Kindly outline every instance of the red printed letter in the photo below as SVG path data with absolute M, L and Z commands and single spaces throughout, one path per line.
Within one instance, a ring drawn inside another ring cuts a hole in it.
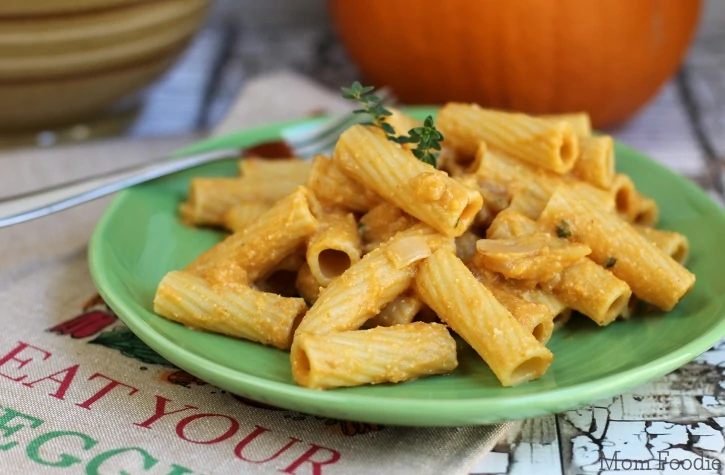
M 39 348 L 20 341 L 19 345 L 9 353 L 1 358 L 0 359 L 0 368 L 6 363 L 10 361 L 15 361 L 19 363 L 16 369 L 20 369 L 33 360 L 32 358 L 24 359 L 17 358 L 17 355 L 27 348 L 33 349 L 43 354 L 43 360 L 47 360 L 51 355 L 51 353 Z M 3 373 L 0 373 L 0 375 L 14 381 L 21 381 L 28 375 L 22 375 L 18 377 L 14 378 Z
M 23 385 L 31 388 L 36 384 L 42 381 L 48 380 L 59 383 L 59 388 L 54 394 L 50 393 L 49 394 L 54 397 L 63 400 L 65 393 L 69 387 L 75 376 L 80 365 L 77 364 L 70 367 L 40 379 L 27 383 L 23 383 Z M 61 379 L 56 379 L 55 376 L 65 374 Z
M 220 414 L 213 414 L 207 413 L 205 414 L 198 414 L 190 416 L 180 421 L 177 426 L 176 431 L 177 435 L 182 439 L 193 443 L 204 444 L 211 444 L 220 442 L 227 439 L 235 434 L 239 428 L 239 423 L 232 417 Z M 189 423 L 201 418 L 208 418 L 211 417 L 217 417 L 226 418 L 230 423 L 230 427 L 226 432 L 215 438 L 207 441 L 200 441 L 187 438 L 184 433 L 184 430 Z
M 156 402 L 155 411 L 154 415 L 145 421 L 141 423 L 134 423 L 134 425 L 150 429 L 152 424 L 153 424 L 163 417 L 173 414 L 185 411 L 189 409 L 198 409 L 194 406 L 187 405 L 183 408 L 175 410 L 169 412 L 165 412 L 166 404 L 172 400 L 156 395 Z
M 312 471 L 313 475 L 322 475 L 322 465 L 327 465 L 336 463 L 341 457 L 340 453 L 332 449 L 319 446 L 314 444 L 310 444 L 312 447 L 296 460 L 289 466 L 280 472 L 295 475 L 295 471 L 303 464 L 309 462 L 312 466 Z M 317 461 L 311 460 L 311 457 L 321 450 L 325 450 L 331 453 L 331 455 L 328 460 L 322 461 Z
M 81 404 L 75 404 L 78 406 L 90 410 L 92 405 L 118 386 L 122 386 L 126 388 L 130 389 L 128 395 L 131 396 L 136 393 L 138 389 L 122 383 L 100 373 L 94 373 L 89 379 L 89 381 L 96 379 L 98 377 L 111 381 L 90 398 Z
M 265 463 L 274 459 L 279 456 L 295 444 L 302 441 L 291 437 L 290 441 L 273 455 L 263 460 L 254 460 L 247 458 L 242 454 L 246 446 L 263 433 L 271 430 L 255 425 L 255 430 L 241 441 L 237 445 L 234 450 L 235 455 L 242 460 L 253 463 Z

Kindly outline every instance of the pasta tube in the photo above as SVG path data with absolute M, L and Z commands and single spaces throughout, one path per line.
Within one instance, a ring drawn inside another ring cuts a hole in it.
M 497 215 L 487 230 L 486 235 L 487 239 L 509 239 L 534 234 L 541 231 L 537 223 L 523 214 L 511 208 L 507 208 Z
M 289 255 L 285 258 L 270 271 L 255 281 L 253 287 L 261 291 L 275 293 L 287 297 L 297 297 L 296 280 L 298 272 L 305 262 L 304 255 L 304 248 Z
M 364 243 L 364 251 L 369 252 L 388 240 L 398 232 L 402 231 L 409 228 L 418 222 L 418 221 L 394 205 L 387 202 L 383 202 L 373 208 L 361 217 L 358 226 Z
M 312 274 L 309 267 L 306 262 L 305 262 L 298 272 L 295 283 L 295 286 L 300 296 L 304 299 L 308 306 L 312 306 L 316 301 L 322 287 Z
M 572 239 L 586 244 L 593 250 L 590 256 L 597 264 L 606 266 L 616 276 L 627 283 L 638 297 L 665 310 L 671 310 L 677 303 L 695 284 L 695 276 L 665 253 L 642 236 L 630 225 L 614 214 L 601 210 L 572 190 L 562 187 L 550 199 L 539 220 L 540 224 L 547 229 L 554 229 L 564 221 L 570 226 Z
M 293 377 L 299 385 L 315 389 L 323 389 L 389 382 L 395 383 L 425 376 L 452 372 L 457 366 L 456 343 L 444 325 L 417 322 L 408 324 L 364 330 L 322 334 L 304 334 L 296 336 L 290 356 Z
M 565 121 L 545 120 L 524 114 L 510 113 L 484 109 L 474 104 L 448 103 L 438 113 L 437 126 L 445 136 L 445 140 L 461 153 L 471 155 L 475 154 L 481 142 L 485 142 L 487 146 L 535 166 L 560 174 L 568 173 L 574 165 L 579 153 L 578 139 L 571 125 Z
M 469 264 L 468 266 L 475 278 L 487 288 L 498 302 L 502 304 L 521 325 L 530 332 L 541 344 L 546 344 L 550 339 L 554 329 L 554 314 L 547 305 L 526 300 L 515 294 L 505 282 L 492 272 L 485 270 L 481 271 L 477 266 Z
M 569 307 L 585 315 L 600 326 L 605 326 L 614 321 L 617 317 L 627 306 L 632 293 L 627 283 L 617 278 L 610 272 L 589 259 L 585 258 L 563 270 L 561 277 L 552 289 L 555 296 Z
M 304 160 L 296 158 L 272 159 L 246 158 L 239 161 L 239 170 L 242 177 L 251 181 L 265 182 L 267 186 L 277 186 L 275 182 L 291 182 L 295 183 L 295 187 L 305 183 L 312 166 L 312 162 L 308 160 Z
M 653 226 L 657 224 L 659 217 L 659 209 L 657 203 L 653 199 L 640 195 L 637 207 L 637 212 L 634 214 L 633 223 L 644 226 Z
M 351 266 L 358 262 L 361 257 L 361 242 L 355 217 L 349 213 L 326 213 L 320 219 L 317 233 L 310 238 L 306 254 L 306 260 L 312 274 L 319 283 L 324 286 L 328 285 L 332 279 L 340 275 Z
M 229 208 L 223 217 L 224 227 L 233 232 L 240 231 L 252 224 L 261 216 L 273 206 L 270 203 L 261 201 L 244 201 L 236 204 Z
M 593 185 L 601 189 L 608 189 L 612 186 L 615 174 L 614 163 L 614 145 L 611 136 L 594 136 L 592 137 L 579 137 L 579 144 L 580 149 L 579 156 L 572 170 L 572 174 L 576 177 Z
M 294 252 L 316 231 L 318 222 L 314 215 L 319 215 L 319 205 L 310 191 L 304 187 L 300 187 L 291 194 L 278 202 L 252 225 L 240 232 L 234 234 L 201 255 L 185 269 L 203 276 L 205 272 L 227 261 L 234 262 L 246 272 L 250 283 L 271 270 L 286 257 Z
M 312 168 L 309 174 L 307 185 L 322 203 L 339 206 L 355 211 L 366 212 L 381 202 L 380 197 L 369 189 L 345 175 L 331 159 L 322 155 L 314 156 Z
M 588 183 L 566 176 L 561 176 L 542 170 L 538 170 L 512 159 L 496 153 L 485 152 L 479 172 L 480 177 L 505 186 L 513 197 L 511 205 L 516 205 L 516 199 L 538 200 L 538 204 L 528 203 L 525 207 L 529 209 L 543 209 L 550 196 L 562 185 L 580 191 L 583 196 L 595 203 L 600 208 L 607 210 L 615 210 L 615 199 L 612 193 L 595 187 Z M 539 216 L 526 214 L 534 220 Z M 520 198 L 516 195 L 521 193 L 525 194 Z
M 157 290 L 154 300 L 154 311 L 165 318 L 178 322 L 188 327 L 243 338 L 284 349 L 290 348 L 295 327 L 307 309 L 303 300 L 298 298 L 287 298 L 273 294 L 254 290 L 244 285 L 229 283 L 221 285 L 214 285 L 191 273 L 183 271 L 171 271 L 163 278 Z
M 571 243 L 566 240 L 557 238 L 547 233 L 538 233 L 505 240 L 489 239 L 482 239 L 477 242 L 477 251 L 480 261 L 484 266 L 509 278 L 530 280 L 540 283 L 545 283 L 554 278 L 569 266 L 578 261 L 590 253 L 591 249 L 586 245 L 575 243 Z
M 188 201 L 180 206 L 180 211 L 185 221 L 196 225 L 223 225 L 226 212 L 235 204 L 245 201 L 261 201 L 274 202 L 283 198 L 293 191 L 300 185 L 304 184 L 304 178 L 295 180 L 261 181 L 249 178 L 244 177 L 240 178 L 195 178 L 191 182 Z
M 614 198 L 617 212 L 625 221 L 633 222 L 639 209 L 640 197 L 630 177 L 624 174 L 616 174 L 610 191 Z
M 542 115 L 537 117 L 545 120 L 557 122 L 562 121 L 569 123 L 573 129 L 575 134 L 580 137 L 585 137 L 590 136 L 592 132 L 591 121 L 588 113 L 583 112 L 581 113 L 570 113 L 556 114 Z
M 378 314 L 367 321 L 364 326 L 370 328 L 381 326 L 388 327 L 396 325 L 410 324 L 421 309 L 423 305 L 422 301 L 415 296 L 402 294 L 386 305 Z
M 687 260 L 689 253 L 689 242 L 686 236 L 676 232 L 667 231 L 639 225 L 634 225 L 636 230 L 656 246 L 662 250 L 680 264 L 684 264 Z
M 297 329 L 297 334 L 308 333 L 326 333 L 359 329 L 366 321 L 379 313 L 381 309 L 408 288 L 416 272 L 416 262 L 427 257 L 431 252 L 431 246 L 435 247 L 436 236 L 406 235 L 401 233 L 368 254 L 333 281 L 324 289 Z
M 486 287 L 479 283 L 467 268 L 451 251 L 439 250 L 421 264 L 414 282 L 414 288 L 418 296 L 430 307 L 481 356 L 504 386 L 513 386 L 540 377 L 547 369 L 553 358 L 552 353 L 527 330 L 513 318 L 510 312 L 497 301 Z
M 575 263 L 563 270 L 551 289 L 557 299 L 569 308 L 576 310 L 585 315 L 600 325 L 606 325 L 615 319 L 631 295 L 631 291 L 628 285 L 603 268 L 587 258 Z M 505 239 L 511 237 L 525 236 L 541 231 L 540 225 L 518 213 L 506 209 L 494 221 L 488 231 L 497 238 Z
M 455 181 L 444 173 L 417 159 L 409 152 L 367 127 L 356 124 L 344 132 L 338 141 L 334 153 L 334 162 L 349 176 L 373 190 L 386 200 L 450 237 L 459 236 L 467 229 L 483 204 L 481 194 Z

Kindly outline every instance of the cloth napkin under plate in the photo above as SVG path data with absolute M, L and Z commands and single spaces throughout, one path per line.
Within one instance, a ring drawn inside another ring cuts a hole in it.
M 447 428 L 388 427 L 316 417 L 266 406 L 236 397 L 197 379 L 162 359 L 135 337 L 97 296 L 88 271 L 87 244 L 93 228 L 109 199 L 103 199 L 35 221 L 0 230 L 0 465 L 2 473 L 145 473 L 162 475 L 203 474 L 263 474 L 328 475 L 393 473 L 438 474 L 466 473 L 497 441 L 516 428 L 516 424 Z M 0 155 L 0 197 L 129 165 L 170 152 L 182 144 L 179 138 L 130 142 L 118 140 L 50 149 L 17 150 Z M 336 93 L 323 88 L 298 75 L 284 72 L 252 80 L 213 134 L 219 134 L 254 125 L 309 115 L 313 111 L 336 111 L 349 109 Z

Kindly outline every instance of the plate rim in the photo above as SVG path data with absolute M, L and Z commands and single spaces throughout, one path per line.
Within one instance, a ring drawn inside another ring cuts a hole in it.
M 387 423 L 398 425 L 422 425 L 411 421 L 422 414 L 426 414 L 421 422 L 428 426 L 455 426 L 483 424 L 522 419 L 515 413 L 520 409 L 544 415 L 575 408 L 625 392 L 635 387 L 652 381 L 684 365 L 709 349 L 725 336 L 725 301 L 720 301 L 715 311 L 721 319 L 710 329 L 678 349 L 640 366 L 590 381 L 530 394 L 462 399 L 439 398 L 433 399 L 415 399 L 404 397 L 387 398 L 380 395 L 353 394 L 340 390 L 318 391 L 249 374 L 207 359 L 176 344 L 147 324 L 115 290 L 108 280 L 103 249 L 102 235 L 118 209 L 139 185 L 118 193 L 104 212 L 93 231 L 88 248 L 89 266 L 92 279 L 99 293 L 130 330 L 146 344 L 176 366 L 217 386 L 239 393 L 245 397 L 256 398 L 283 408 L 323 416 L 353 419 L 360 422 Z M 271 123 L 200 141 L 190 145 L 173 154 L 177 156 L 196 151 L 216 148 L 214 143 L 225 140 L 237 140 L 241 146 L 253 145 L 258 135 L 279 134 L 283 128 L 304 124 L 322 119 L 314 118 Z M 644 158 L 650 166 L 656 167 L 678 181 L 725 220 L 725 213 L 703 190 L 680 175 L 635 149 L 619 142 L 619 146 Z M 422 106 L 405 109 L 418 114 L 434 113 L 438 109 Z M 444 412 L 439 405 L 447 404 Z

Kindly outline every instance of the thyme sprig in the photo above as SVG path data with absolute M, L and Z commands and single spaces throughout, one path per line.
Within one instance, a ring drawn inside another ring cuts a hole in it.
M 395 136 L 395 131 L 391 124 L 384 119 L 393 114 L 384 107 L 382 98 L 374 93 L 374 86 L 362 86 L 357 80 L 349 87 L 341 87 L 343 98 L 358 102 L 363 107 L 352 112 L 357 113 L 365 113 L 369 115 L 374 125 L 382 129 L 388 139 L 399 144 L 414 144 L 415 148 L 411 150 L 414 156 L 424 162 L 436 167 L 438 154 L 441 149 L 441 143 L 445 137 L 436 128 L 432 116 L 426 117 L 423 126 L 411 128 L 406 135 Z

